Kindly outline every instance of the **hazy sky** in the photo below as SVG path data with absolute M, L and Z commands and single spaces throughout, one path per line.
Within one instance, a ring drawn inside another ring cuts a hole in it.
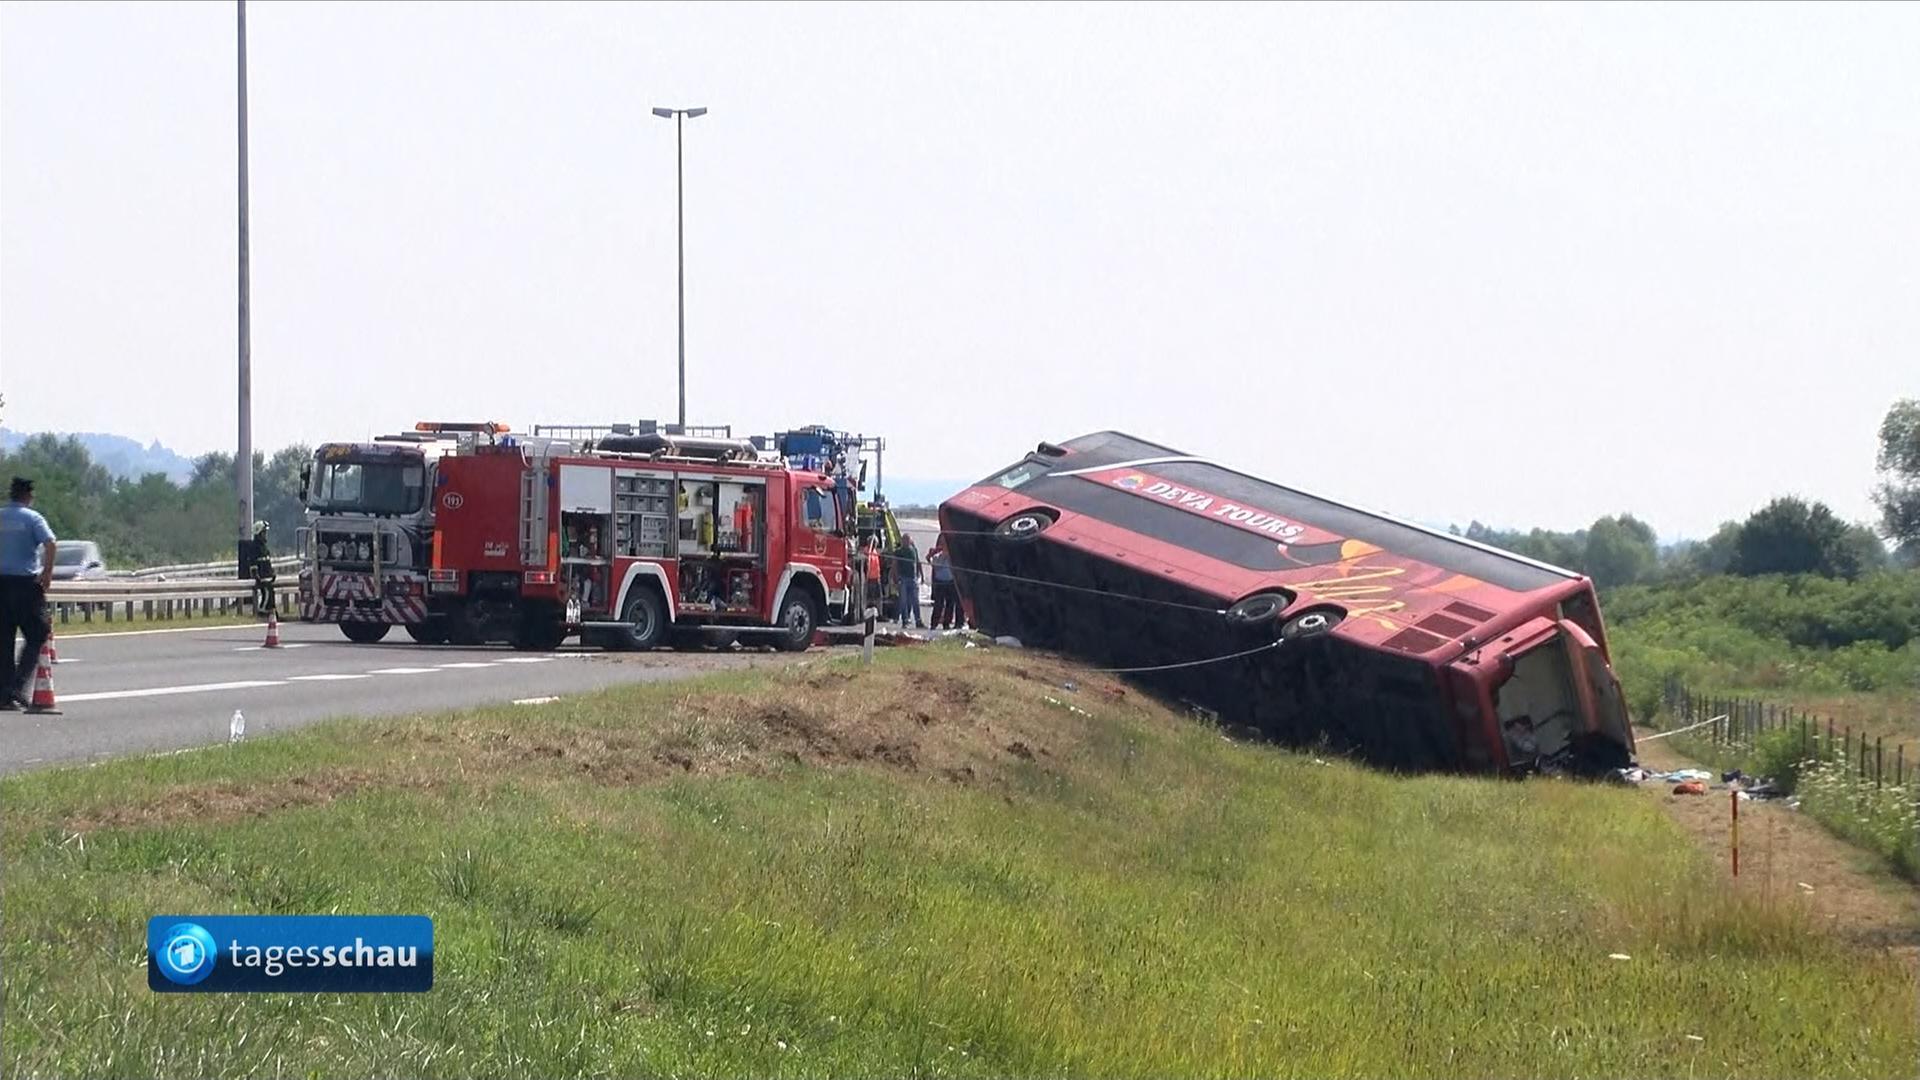
M 674 130 L 650 105 L 710 106 L 687 126 L 687 303 L 690 419 L 757 431 L 818 421 L 889 436 L 889 476 L 974 479 L 1045 440 L 1114 427 L 1409 517 L 1572 527 L 1626 509 L 1672 534 L 1699 534 L 1783 491 L 1801 492 L 1865 519 L 1879 418 L 1920 382 L 1920 6 L 901 6 L 313 4 L 250 4 L 254 414 L 257 445 L 363 436 L 430 417 L 590 423 L 674 413 Z M 235 348 L 234 5 L 6 4 L 0 18 L 0 383 L 9 428 L 113 431 L 195 452 L 233 446 Z

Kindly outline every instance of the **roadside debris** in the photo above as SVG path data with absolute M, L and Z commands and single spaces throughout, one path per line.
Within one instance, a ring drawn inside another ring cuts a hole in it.
M 1707 791 L 1706 785 L 1699 781 L 1688 781 L 1673 786 L 1672 795 L 1705 795 Z

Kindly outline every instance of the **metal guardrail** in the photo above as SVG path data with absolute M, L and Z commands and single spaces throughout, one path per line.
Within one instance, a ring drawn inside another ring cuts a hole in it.
M 108 580 L 122 580 L 226 578 L 232 579 L 236 564 L 231 560 L 204 563 L 182 564 L 143 568 L 130 571 L 114 571 L 109 573 Z M 292 555 L 274 558 L 272 562 L 277 572 L 288 572 L 296 570 L 299 564 L 299 557 Z
M 67 625 L 77 621 L 88 625 L 98 618 L 109 623 L 116 621 L 116 614 L 130 623 L 138 612 L 148 621 L 184 617 L 252 614 L 254 583 L 240 580 L 150 581 L 124 580 L 54 582 L 47 597 L 56 625 Z M 275 585 L 275 605 L 282 612 L 297 611 L 297 583 L 282 581 Z

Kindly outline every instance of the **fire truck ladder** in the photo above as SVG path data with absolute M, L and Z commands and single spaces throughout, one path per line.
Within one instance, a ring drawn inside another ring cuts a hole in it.
M 547 563 L 547 551 L 546 502 L 544 488 L 545 469 L 531 467 L 523 469 L 521 480 L 520 517 L 521 526 L 520 545 L 524 565 L 544 567 Z
M 634 423 L 586 424 L 535 424 L 534 435 L 553 437 L 579 443 L 603 438 L 609 435 L 644 435 L 658 432 L 692 438 L 732 438 L 731 425 L 687 425 L 683 428 L 678 425 L 664 424 L 650 420 L 642 420 Z

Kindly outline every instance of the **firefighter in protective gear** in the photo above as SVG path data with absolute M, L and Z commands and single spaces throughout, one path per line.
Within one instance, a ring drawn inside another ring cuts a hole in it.
M 866 604 L 870 606 L 880 606 L 883 598 L 882 577 L 882 560 L 879 537 L 869 538 L 865 554 Z
M 275 586 L 276 576 L 268 546 L 269 523 L 264 520 L 257 520 L 253 526 L 254 537 L 253 562 L 250 569 L 255 585 L 255 614 L 272 614 L 275 609 Z

